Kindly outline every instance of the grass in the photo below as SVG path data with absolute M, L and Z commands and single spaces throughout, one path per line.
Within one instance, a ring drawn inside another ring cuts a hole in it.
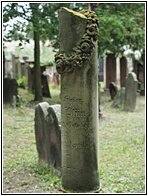
M 100 150 L 99 154 L 100 160 L 100 177 L 101 193 L 145 193 L 145 101 L 144 97 L 138 95 L 137 100 L 137 104 L 135 112 L 125 112 L 119 108 L 112 108 L 111 105 L 109 93 L 106 91 L 101 93 L 101 110 L 103 114 L 103 118 L 99 122 L 99 140 Z M 35 103 L 29 102 L 33 99 L 33 95 L 22 89 L 18 89 L 23 98 L 23 103 L 20 108 L 15 108 L 11 107 L 7 104 L 3 105 L 3 193 L 60 193 L 61 182 L 61 178 L 57 172 L 51 167 L 50 169 L 46 166 L 40 166 L 38 163 L 38 158 L 34 130 L 34 113 Z M 44 101 L 48 101 L 51 104 L 60 103 L 59 93 L 59 89 L 57 89 L 52 86 L 50 89 L 51 91 L 52 99 L 48 98 L 44 98 Z

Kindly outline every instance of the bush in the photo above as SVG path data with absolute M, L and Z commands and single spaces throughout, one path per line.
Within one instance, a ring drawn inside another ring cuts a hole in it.
M 27 77 L 23 76 L 17 80 L 18 87 L 25 89 L 26 78 Z

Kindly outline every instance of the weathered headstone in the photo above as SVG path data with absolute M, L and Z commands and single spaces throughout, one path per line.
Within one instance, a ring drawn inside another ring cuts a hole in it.
M 51 107 L 47 102 L 43 102 L 38 104 L 37 104 L 35 108 L 35 130 L 36 144 L 38 153 L 39 163 L 42 164 L 54 165 L 55 168 L 60 168 L 61 166 L 61 135 L 60 128 L 59 124 L 58 119 L 53 108 L 55 107 L 53 106 Z M 60 106 L 59 109 L 60 111 Z
M 121 87 L 125 87 L 125 83 L 127 74 L 127 63 L 126 56 L 125 58 L 124 56 L 120 58 L 120 83 Z
M 112 82 L 115 82 L 116 84 L 116 58 L 114 54 L 108 54 L 106 60 L 106 86 L 107 90 L 109 88 L 109 84 Z
M 41 76 L 42 90 L 42 95 L 45 97 L 50 97 L 51 99 L 51 95 L 49 89 L 47 78 L 48 77 L 42 74 Z
M 59 15 L 60 27 L 60 50 L 55 56 L 56 67 L 59 74 L 61 74 L 61 131 L 62 153 L 62 184 L 63 188 L 82 192 L 94 189 L 99 187 L 98 156 L 98 146 L 99 142 L 98 137 L 98 82 L 97 41 L 98 31 L 97 33 L 98 23 L 97 17 L 94 12 L 88 11 L 75 12 L 66 8 L 62 8 Z
M 49 104 L 47 102 L 44 102 L 37 104 L 35 108 L 35 129 L 36 145 L 38 153 L 39 163 L 44 164 L 44 163 L 48 163 L 47 158 L 47 151 L 45 142 L 46 134 L 46 118 L 48 114 L 48 113 L 47 109 L 49 108 Z
M 3 101 L 4 103 L 8 103 L 13 104 L 13 99 L 14 95 L 16 98 L 18 94 L 18 85 L 16 80 L 14 79 L 7 78 L 3 78 Z
M 61 105 L 59 104 L 53 104 L 55 105 L 50 105 L 50 107 L 52 107 L 54 109 L 56 116 L 58 120 L 59 126 L 61 125 Z
M 111 82 L 109 86 L 109 90 L 111 98 L 112 101 L 115 97 L 117 93 L 117 87 L 115 83 L 113 82 Z
M 61 168 L 61 131 L 60 129 L 58 120 L 54 110 L 52 107 L 47 108 L 48 114 L 46 118 L 47 128 L 47 134 L 45 143 L 46 143 L 48 163 L 52 164 L 56 168 Z M 49 140 L 50 138 L 50 142 Z
M 124 110 L 127 111 L 131 111 L 131 112 L 135 110 L 136 104 L 137 92 L 137 88 L 138 82 L 136 76 L 137 75 L 133 72 L 129 72 L 131 73 L 128 73 L 128 75 L 126 79 L 125 97 L 124 106 Z
M 118 107 L 116 108 L 123 107 L 124 106 L 124 102 L 125 92 L 125 87 L 122 87 L 117 93 L 117 94 L 114 100 L 113 99 L 112 107 Z

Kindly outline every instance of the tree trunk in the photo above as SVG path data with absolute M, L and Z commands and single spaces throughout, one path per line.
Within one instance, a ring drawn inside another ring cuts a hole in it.
M 142 57 L 143 67 L 143 87 L 144 89 L 142 89 L 141 95 L 145 95 L 145 55 L 145 51 L 143 51 L 142 55 L 141 59 Z
M 40 61 L 40 46 L 39 42 L 40 40 L 39 36 L 40 38 L 39 31 L 38 22 L 36 18 L 36 15 L 38 10 L 39 4 L 37 3 L 30 3 L 30 6 L 32 10 L 32 21 L 34 29 L 34 86 L 35 94 L 34 101 L 43 101 L 42 93 L 41 82 L 41 78 Z
M 89 3 L 88 5 L 88 9 L 95 12 L 96 7 L 100 4 L 97 3 Z
M 42 93 L 41 84 L 41 77 L 40 62 L 40 52 L 39 37 L 39 33 L 38 31 L 34 31 L 34 59 L 35 63 L 34 72 L 34 82 L 35 92 L 35 96 L 34 101 L 43 101 Z
M 3 49 L 3 78 L 5 78 L 5 53 Z

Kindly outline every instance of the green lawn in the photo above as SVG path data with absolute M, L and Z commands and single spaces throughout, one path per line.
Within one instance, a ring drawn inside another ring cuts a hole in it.
M 131 113 L 122 111 L 121 109 L 111 107 L 110 97 L 108 92 L 102 92 L 101 99 L 101 110 L 103 114 L 103 118 L 99 122 L 99 140 L 100 150 L 99 154 L 100 160 L 100 177 L 101 193 L 145 193 L 145 97 L 139 96 L 138 94 L 136 111 Z M 19 89 L 19 93 L 23 96 L 23 105 L 19 108 L 12 108 L 7 104 L 3 105 L 3 193 L 59 193 L 61 186 L 61 177 L 51 168 L 49 173 L 48 167 L 42 167 L 38 165 L 38 158 L 35 139 L 34 128 L 34 121 L 35 103 L 27 102 L 33 100 L 33 95 L 29 93 L 25 90 Z M 44 100 L 49 102 L 49 104 L 60 103 L 59 93 L 58 89 L 51 88 L 52 99 L 46 98 Z

